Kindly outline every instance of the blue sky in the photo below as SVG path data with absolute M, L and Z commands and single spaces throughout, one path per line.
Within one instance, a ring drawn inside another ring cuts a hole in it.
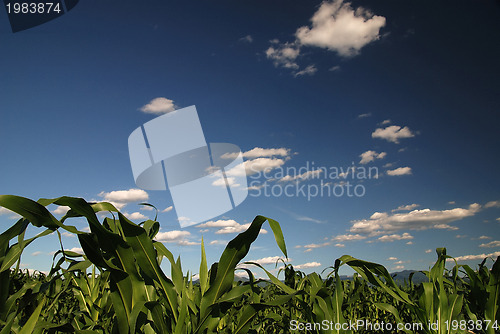
M 209 263 L 217 260 L 226 244 L 259 213 L 278 220 L 283 229 L 291 263 L 307 272 L 323 270 L 344 254 L 384 264 L 390 270 L 427 269 L 435 259 L 435 247 L 447 247 L 449 253 L 468 265 L 477 265 L 485 255 L 500 256 L 499 131 L 500 91 L 500 5 L 495 1 L 447 3 L 424 1 L 412 3 L 397 1 L 294 1 L 214 2 L 106 1 L 82 1 L 72 11 L 44 25 L 12 34 L 5 11 L 0 9 L 0 42 L 2 53 L 0 68 L 0 193 L 39 199 L 65 195 L 116 202 L 136 223 L 155 214 L 136 204 L 145 201 L 160 208 L 161 238 L 172 252 L 181 256 L 184 269 L 196 274 L 199 264 L 201 235 L 205 241 Z M 270 171 L 269 187 L 318 189 L 322 182 L 332 186 L 359 185 L 364 192 L 362 196 L 265 196 L 252 189 L 244 204 L 202 225 L 180 228 L 169 191 L 140 191 L 133 180 L 126 140 L 133 130 L 163 113 L 196 104 L 207 142 L 233 142 L 244 152 L 246 169 Z M 50 269 L 51 253 L 58 248 L 54 234 L 29 246 L 22 258 L 23 267 L 40 270 Z M 271 270 L 280 253 L 269 227 L 265 227 L 246 259 L 259 260 Z M 378 179 L 331 179 L 311 167 L 378 169 Z M 1 209 L 0 224 L 3 231 L 16 221 L 11 213 Z M 64 248 L 78 247 L 77 238 L 64 236 Z M 65 211 L 55 206 L 50 208 L 58 218 Z M 309 174 L 276 174 L 301 169 Z

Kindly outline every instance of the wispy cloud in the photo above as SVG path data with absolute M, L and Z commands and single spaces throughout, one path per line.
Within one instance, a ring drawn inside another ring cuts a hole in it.
M 402 205 L 398 207 L 395 209 L 391 210 L 392 212 L 401 211 L 410 211 L 420 206 L 417 204 L 411 204 L 409 205 Z
M 253 41 L 253 37 L 251 35 L 247 35 L 239 39 L 240 42 L 252 43 Z
M 487 248 L 500 247 L 500 241 L 496 240 L 498 241 L 492 241 L 488 243 L 478 245 L 480 246 L 478 247 Z

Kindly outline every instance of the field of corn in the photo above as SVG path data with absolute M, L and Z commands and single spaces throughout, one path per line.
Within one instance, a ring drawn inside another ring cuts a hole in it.
M 396 282 L 384 266 L 345 255 L 333 261 L 322 277 L 315 273 L 306 275 L 287 264 L 278 272 L 285 278 L 280 279 L 256 263 L 242 262 L 265 221 L 269 223 L 278 246 L 287 258 L 287 252 L 281 228 L 277 221 L 258 215 L 248 229 L 228 243 L 218 262 L 208 266 L 202 240 L 199 281 L 193 282 L 191 273 L 183 273 L 181 264 L 163 244 L 153 239 L 160 229 L 158 221 L 148 220 L 138 225 L 130 221 L 109 203 L 89 203 L 79 198 L 65 197 L 35 201 L 17 196 L 0 195 L 0 205 L 22 216 L 19 221 L 0 235 L 0 334 L 13 333 L 254 333 L 500 333 L 500 258 L 496 259 L 491 270 L 486 267 L 486 258 L 475 270 L 466 265 L 455 264 L 451 271 L 444 268 L 448 256 L 444 248 L 437 248 L 437 261 L 429 271 L 424 271 L 428 281 L 417 285 L 410 280 L 401 285 Z M 85 254 L 61 250 L 55 253 L 49 274 L 19 270 L 22 250 L 36 239 L 55 232 L 61 241 L 61 231 L 75 233 Z M 268 280 L 257 280 L 247 268 L 248 280 L 235 280 L 235 271 L 238 265 L 260 267 L 268 275 Z M 45 207 L 51 204 L 68 206 L 72 209 L 59 221 Z M 91 233 L 80 231 L 69 223 L 73 217 L 85 217 Z M 344 264 L 356 271 L 351 280 L 341 280 L 338 271 Z M 25 231 L 30 224 L 41 230 L 34 238 L 25 239 Z M 170 279 L 159 267 L 164 257 L 171 263 Z M 115 219 L 105 218 L 100 223 L 96 212 L 112 212 Z M 397 324 L 408 324 L 397 329 Z

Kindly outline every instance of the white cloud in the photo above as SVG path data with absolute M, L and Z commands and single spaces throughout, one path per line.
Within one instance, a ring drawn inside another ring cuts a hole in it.
M 487 208 L 495 207 L 496 208 L 500 208 L 500 201 L 491 201 L 487 203 L 486 203 L 484 207 Z
M 479 247 L 486 248 L 500 247 L 500 241 L 496 240 L 498 241 L 492 241 L 488 243 L 479 245 Z
M 166 98 L 164 97 L 159 97 L 152 100 L 147 104 L 140 108 L 141 111 L 146 113 L 157 114 L 163 114 L 168 113 L 174 111 L 177 107 L 174 103 L 174 101 Z
M 354 241 L 366 239 L 368 237 L 358 234 L 345 234 L 341 235 L 338 235 L 332 238 L 332 240 L 343 242 L 348 241 Z
M 393 261 L 399 260 L 395 257 L 390 257 L 386 260 Z
M 74 238 L 75 236 L 75 234 L 68 232 L 62 232 L 61 234 L 64 236 Z
M 387 119 L 383 121 L 382 120 L 381 125 L 383 125 L 390 124 L 391 122 L 391 120 L 389 119 Z
M 225 227 L 216 231 L 215 234 L 223 234 L 238 233 L 246 231 L 249 227 L 250 227 L 251 223 L 247 223 L 242 225 L 238 224 L 234 226 L 231 226 Z M 258 233 L 263 234 L 267 234 L 267 230 L 261 228 L 260 232 Z
M 378 127 L 372 134 L 372 138 L 378 138 L 382 139 L 398 144 L 400 139 L 405 138 L 410 138 L 415 136 L 413 132 L 407 127 L 403 127 L 394 125 L 387 127 L 383 129 Z
M 70 207 L 68 206 L 59 206 L 54 210 L 51 212 L 55 214 L 65 215 L 70 209 Z
M 405 266 L 401 265 L 399 265 L 394 267 L 393 266 L 392 270 L 401 270 L 405 268 Z
M 482 236 L 479 237 L 480 240 L 491 239 L 491 237 L 482 235 Z
M 128 213 L 124 213 L 125 217 L 126 217 L 131 220 L 144 220 L 148 219 L 148 217 L 139 212 L 134 212 L 130 214 Z
M 296 62 L 296 58 L 300 55 L 300 47 L 295 43 L 287 43 L 289 42 L 278 45 L 274 45 L 269 47 L 265 52 L 267 58 L 273 60 L 275 67 L 282 67 L 292 69 L 296 69 L 300 68 Z
M 342 248 L 345 247 L 345 244 L 339 243 L 333 245 L 336 247 Z
M 258 159 L 248 160 L 243 162 L 244 170 L 238 166 L 230 170 L 225 174 L 228 176 L 244 176 L 242 171 L 246 171 L 246 175 L 251 175 L 265 171 L 269 172 L 273 169 L 280 167 L 285 163 L 285 160 L 277 158 L 256 158 Z
M 197 245 L 201 244 L 198 242 L 194 242 L 187 239 L 187 238 L 191 236 L 191 233 L 187 231 L 183 230 L 171 230 L 173 231 L 161 232 L 160 232 L 156 235 L 155 240 L 162 242 L 176 243 L 178 245 L 183 246 L 187 246 Z
M 453 258 L 457 261 L 479 260 L 482 260 L 489 257 L 495 258 L 499 256 L 500 256 L 500 251 L 497 252 L 486 254 L 468 255 L 460 256 Z M 445 261 L 452 262 L 453 262 L 453 259 L 450 258 Z
M 173 206 L 170 206 L 168 207 L 161 211 L 164 213 L 169 212 L 173 210 Z
M 334 72 L 340 71 L 341 67 L 338 65 L 332 67 L 328 70 Z
M 368 150 L 360 155 L 361 159 L 360 164 L 366 164 L 370 162 L 372 162 L 376 159 L 382 159 L 386 157 L 387 153 L 385 152 L 377 153 L 376 151 Z
M 357 117 L 358 119 L 370 117 L 372 114 L 370 113 L 362 113 L 364 114 L 359 114 Z
M 255 260 L 251 260 L 247 262 L 253 262 L 257 263 L 261 265 L 274 264 L 278 261 L 282 259 L 285 260 L 283 257 L 279 256 L 275 256 L 271 257 L 267 257 Z
M 245 158 L 251 158 L 268 157 L 279 156 L 286 157 L 290 155 L 290 149 L 282 148 L 267 148 L 256 147 L 252 149 L 241 154 Z M 235 159 L 240 153 L 226 153 L 221 156 L 221 158 L 226 159 Z
M 107 192 L 102 191 L 102 192 L 98 194 L 101 197 L 103 197 L 103 200 L 112 204 L 119 209 L 121 209 L 129 203 L 134 202 L 143 201 L 147 201 L 149 197 L 148 193 L 141 189 L 130 189 L 128 190 L 122 190 Z
M 239 224 L 234 220 L 233 220 L 229 219 L 231 220 L 226 220 L 208 221 L 208 222 L 197 225 L 198 228 L 204 228 L 217 227 L 215 228 L 229 227 L 238 226 Z
M 430 253 L 433 251 L 431 249 L 427 249 L 426 251 L 425 249 L 425 253 Z
M 65 251 L 76 252 L 74 253 L 84 254 L 84 252 L 82 248 L 78 247 L 74 247 L 70 249 L 65 249 Z
M 393 242 L 398 240 L 402 240 L 413 239 L 413 235 L 412 237 L 409 233 L 404 233 L 401 235 L 396 234 L 388 235 L 384 235 L 378 238 L 377 240 L 381 242 Z
M 410 175 L 412 174 L 412 169 L 409 167 L 401 167 L 391 170 L 387 170 L 387 172 L 386 173 L 391 176 L 395 176 Z
M 391 210 L 392 212 L 401 211 L 409 211 L 414 209 L 420 206 L 417 204 L 411 204 L 409 205 L 402 205 L 395 209 Z
M 349 3 L 345 3 L 341 0 L 336 0 L 332 2 L 324 1 L 311 19 L 312 27 L 305 26 L 298 28 L 295 35 L 298 41 L 303 45 L 314 46 L 324 48 L 336 52 L 341 56 L 347 57 L 356 55 L 366 45 L 374 41 L 379 39 L 379 31 L 385 24 L 385 17 L 374 15 L 362 7 L 359 7 L 354 10 Z
M 318 170 L 307 171 L 301 174 L 296 175 L 292 176 L 291 175 L 287 175 L 278 180 L 281 182 L 302 181 L 309 179 L 319 178 L 319 175 L 324 171 L 321 169 L 316 169 Z
M 309 249 L 313 249 L 325 247 L 330 245 L 330 242 L 324 242 L 326 243 L 318 244 L 313 243 L 306 245 L 304 245 L 303 248 Z
M 37 256 L 43 254 L 41 251 L 36 251 L 30 254 L 33 256 Z
M 225 240 L 213 240 L 211 241 L 210 241 L 209 245 L 225 245 L 229 242 Z
M 307 67 L 302 70 L 295 72 L 294 76 L 296 77 L 306 75 L 312 75 L 316 73 L 317 71 L 317 67 L 316 69 L 315 65 L 308 65 Z
M 303 264 L 299 265 L 295 265 L 294 268 L 295 269 L 304 269 L 317 267 L 321 266 L 321 263 L 317 262 L 310 262 Z
M 399 213 L 390 215 L 386 213 L 375 212 L 369 219 L 365 219 L 353 221 L 350 230 L 351 233 L 359 233 L 363 235 L 375 236 L 403 230 L 447 229 L 457 229 L 447 224 L 467 217 L 473 216 L 480 210 L 481 206 L 475 203 L 470 205 L 467 209 L 461 208 L 456 208 L 442 211 L 429 209 L 415 210 L 405 213 Z
M 3 207 L 0 207 L 0 215 L 12 215 L 8 218 L 13 219 L 19 219 L 21 216 L 14 212 L 7 209 Z

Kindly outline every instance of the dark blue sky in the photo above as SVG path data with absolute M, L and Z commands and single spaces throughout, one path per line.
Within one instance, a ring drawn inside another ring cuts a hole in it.
M 279 166 L 299 168 L 313 162 L 318 166 L 376 166 L 382 176 L 360 182 L 366 189 L 364 197 L 352 198 L 249 197 L 243 205 L 217 219 L 238 228 L 260 213 L 280 220 L 291 252 L 292 264 L 320 271 L 344 253 L 383 263 L 391 269 L 425 269 L 435 256 L 427 250 L 445 246 L 453 256 L 492 254 L 500 250 L 499 140 L 500 84 L 500 5 L 498 1 L 353 1 L 342 9 L 369 10 L 365 17 L 376 33 L 352 54 L 347 57 L 333 41 L 342 31 L 309 45 L 295 34 L 301 26 L 317 33 L 310 19 L 325 8 L 320 1 L 184 2 L 147 1 L 84 1 L 58 19 L 26 31 L 11 33 L 5 11 L 0 10 L 0 143 L 0 192 L 36 198 L 72 195 L 94 200 L 111 200 L 113 191 L 136 189 L 130 168 L 127 145 L 128 134 L 156 115 L 140 112 L 140 108 L 159 96 L 172 100 L 178 108 L 196 105 L 207 141 L 236 143 L 242 150 L 284 148 L 290 152 L 285 156 L 262 156 L 264 163 L 284 162 Z M 165 236 L 172 250 L 186 254 L 186 268 L 195 270 L 198 263 L 200 228 L 183 229 L 182 240 Z M 214 241 L 208 253 L 214 262 L 232 236 L 213 228 L 203 234 L 206 242 Z M 248 259 L 260 259 L 279 254 L 270 233 L 262 235 Z M 392 126 L 409 129 L 411 136 L 394 141 L 373 137 L 374 131 Z M 167 192 L 148 192 L 146 200 L 162 208 L 173 205 Z M 180 230 L 174 210 L 160 214 L 163 231 Z M 361 154 L 368 151 L 386 154 L 367 163 L 361 163 Z M 27 268 L 39 263 L 48 268 L 49 258 L 40 263 L 38 254 L 25 258 Z M 149 215 L 130 200 L 123 211 Z M 0 217 L 4 229 L 13 221 L 7 213 Z M 386 18 L 382 26 L 369 21 L 373 16 Z M 285 48 L 298 53 L 290 58 L 282 58 Z M 38 246 L 43 254 L 51 252 L 49 243 Z M 410 204 L 419 205 L 405 211 L 391 211 Z M 395 251 L 401 263 L 387 260 Z M 357 229 L 365 219 L 371 229 Z M 319 180 L 303 180 L 303 184 L 317 184 Z M 67 248 L 78 246 L 68 237 Z M 375 212 L 386 213 L 387 217 L 372 216 Z M 328 22 L 339 22 L 340 14 Z M 310 66 L 311 73 L 299 74 Z M 360 30 L 369 23 L 357 23 Z M 469 207 L 478 202 L 480 210 Z

